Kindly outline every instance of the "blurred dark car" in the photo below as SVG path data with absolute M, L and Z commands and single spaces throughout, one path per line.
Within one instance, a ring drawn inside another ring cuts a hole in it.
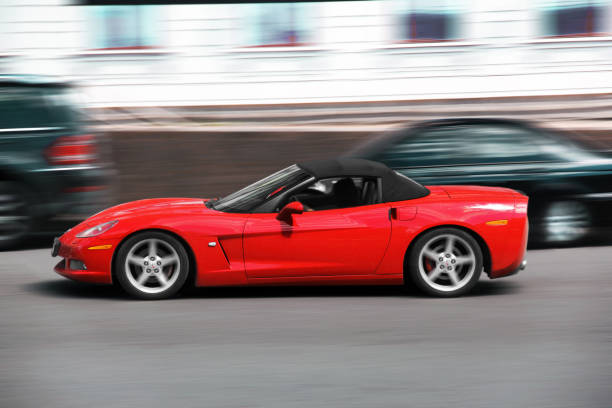
M 560 132 L 547 130 L 525 122 L 497 119 L 450 119 L 425 122 L 412 127 L 386 133 L 351 152 L 348 156 L 380 161 L 425 185 L 446 184 L 470 184 L 509 187 L 523 192 L 529 196 L 530 243 L 547 245 L 576 244 L 609 234 L 612 223 L 612 159 L 591 151 Z
M 99 156 L 101 146 L 97 137 L 86 130 L 78 104 L 74 99 L 75 92 L 70 84 L 44 77 L 24 76 L 0 76 L 0 249 L 16 246 L 34 232 L 53 231 L 92 214 L 107 204 L 109 167 L 100 163 Z

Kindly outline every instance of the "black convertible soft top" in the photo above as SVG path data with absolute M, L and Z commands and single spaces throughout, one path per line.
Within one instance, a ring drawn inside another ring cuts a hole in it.
M 350 176 L 377 177 L 382 178 L 382 196 L 383 202 L 391 202 L 409 200 L 426 196 L 430 193 L 428 190 L 420 184 L 411 179 L 396 172 L 381 163 L 362 159 L 348 158 L 337 158 L 339 159 L 320 160 L 298 163 L 299 167 L 318 179 L 322 178 Z

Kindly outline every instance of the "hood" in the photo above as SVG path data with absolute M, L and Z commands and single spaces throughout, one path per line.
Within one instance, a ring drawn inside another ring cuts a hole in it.
M 112 207 L 93 215 L 64 233 L 67 239 L 71 239 L 83 231 L 96 225 L 115 220 L 120 221 L 107 235 L 107 237 L 115 233 L 119 235 L 129 233 L 131 229 L 139 229 L 143 226 L 162 227 L 172 227 L 178 224 L 192 223 L 194 219 L 202 220 L 202 215 L 208 215 L 204 218 L 223 218 L 224 213 L 210 209 L 205 204 L 208 199 L 194 198 L 160 198 L 158 199 L 148 199 L 129 202 Z M 124 221 L 136 220 L 136 222 L 120 222 Z
M 100 212 L 89 218 L 88 221 L 111 218 L 115 219 L 119 219 L 126 216 L 141 215 L 144 213 L 166 212 L 184 212 L 197 211 L 201 213 L 203 211 L 211 211 L 206 207 L 205 203 L 208 199 L 186 198 L 158 198 L 156 199 L 147 199 L 129 202 L 114 206 Z

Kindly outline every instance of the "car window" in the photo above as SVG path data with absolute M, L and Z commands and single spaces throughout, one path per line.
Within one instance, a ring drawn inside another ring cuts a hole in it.
M 336 177 L 317 180 L 309 184 L 302 189 L 288 197 L 287 203 L 293 201 L 298 201 L 302 203 L 307 211 L 314 211 L 345 208 L 352 207 L 375 204 L 379 202 L 379 197 L 378 182 L 376 178 L 354 177 Z
M 485 163 L 525 161 L 535 161 L 544 159 L 541 143 L 542 136 L 535 131 L 530 129 L 518 126 L 492 124 L 490 125 L 485 124 L 481 125 L 466 127 L 466 139 L 469 146 L 469 151 L 463 151 L 464 157 L 470 161 Z
M 80 118 L 76 107 L 72 102 L 70 89 L 63 87 L 43 87 L 21 86 L 1 86 L 0 91 L 0 129 L 15 129 L 49 127 L 65 127 Z
M 565 162 L 570 161 L 585 161 L 592 160 L 596 157 L 583 146 L 579 144 L 577 140 L 571 140 L 571 138 L 565 134 L 557 130 L 553 131 L 541 129 L 542 137 L 538 139 L 538 143 L 545 156 L 552 158 L 552 160 Z
M 457 125 L 439 126 L 422 130 L 415 134 L 406 137 L 384 151 L 378 159 L 393 168 L 424 166 L 456 165 L 476 163 L 493 163 L 498 162 L 548 160 L 540 145 L 541 136 L 535 131 L 524 127 L 501 124 L 463 124 Z
M 296 165 L 292 165 L 237 191 L 210 204 L 215 210 L 227 212 L 234 212 L 243 213 L 248 212 L 261 205 L 266 201 L 304 181 L 312 177 Z

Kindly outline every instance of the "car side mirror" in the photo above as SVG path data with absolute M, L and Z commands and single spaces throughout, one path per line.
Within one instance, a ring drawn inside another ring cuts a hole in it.
M 302 214 L 304 211 L 304 206 L 298 201 L 292 201 L 283 207 L 278 214 L 276 218 L 281 221 L 283 221 L 289 224 L 293 224 L 293 220 L 292 218 L 294 214 Z

